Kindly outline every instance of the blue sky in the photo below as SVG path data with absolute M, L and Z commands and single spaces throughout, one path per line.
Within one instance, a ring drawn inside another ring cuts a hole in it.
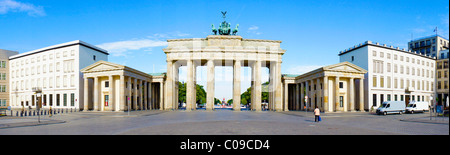
M 438 34 L 449 39 L 449 2 L 445 0 L 321 0 L 314 1 L 290 0 L 268 0 L 264 1 L 248 0 L 207 0 L 187 1 L 175 0 L 79 0 L 75 1 L 63 0 L 0 0 L 0 49 L 15 50 L 21 53 L 53 45 L 76 40 L 81 40 L 106 49 L 110 52 L 109 61 L 129 66 L 145 72 L 166 72 L 165 53 L 161 50 L 167 45 L 166 40 L 177 38 L 204 38 L 211 33 L 211 24 L 217 25 L 223 20 L 220 11 L 227 11 L 227 21 L 233 26 L 240 25 L 238 34 L 244 38 L 255 39 L 282 40 L 281 48 L 288 50 L 283 57 L 282 73 L 299 74 L 323 66 L 339 63 L 338 52 L 345 49 L 368 40 L 405 48 L 412 35 L 416 38 L 436 34 L 432 31 L 438 26 Z M 231 78 L 216 78 L 216 98 L 231 98 Z M 206 74 L 199 68 L 198 83 L 205 85 Z M 223 75 L 229 75 L 231 68 L 216 68 L 216 74 Z M 242 84 L 245 90 L 250 84 L 247 79 Z M 248 73 L 250 69 L 243 69 L 244 74 Z M 179 75 L 183 75 L 183 69 Z

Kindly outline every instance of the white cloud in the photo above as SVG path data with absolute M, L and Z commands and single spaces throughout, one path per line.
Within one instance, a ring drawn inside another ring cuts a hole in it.
M 5 14 L 9 12 L 26 12 L 31 16 L 45 16 L 46 14 L 42 6 L 36 6 L 32 4 L 19 2 L 14 0 L 0 0 L 0 14 Z
M 95 45 L 106 50 L 113 56 L 126 56 L 126 52 L 130 50 L 139 50 L 143 49 L 145 51 L 149 51 L 153 47 L 167 46 L 169 44 L 165 41 L 156 40 L 144 39 L 141 39 L 137 40 L 133 40 L 121 41 L 105 43 L 97 45 Z
M 249 31 L 254 30 L 258 30 L 260 28 L 257 26 L 252 26 L 247 30 L 251 30 Z
M 258 31 L 259 29 L 259 27 L 254 25 L 250 27 L 249 26 L 247 33 L 259 35 L 262 34 L 262 33 Z
M 292 66 L 287 69 L 287 73 L 285 74 L 296 74 L 300 75 L 308 72 L 319 68 L 324 66 L 312 65 L 307 65 L 305 66 L 301 65 L 299 66 Z

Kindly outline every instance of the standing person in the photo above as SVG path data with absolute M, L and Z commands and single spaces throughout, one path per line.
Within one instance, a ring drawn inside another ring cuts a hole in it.
M 50 107 L 49 112 L 49 117 L 52 117 L 52 111 L 53 113 L 52 108 L 53 107 Z
M 315 111 L 314 109 L 315 121 L 316 122 L 320 121 L 319 120 L 320 115 L 320 111 L 318 107 L 316 106 Z

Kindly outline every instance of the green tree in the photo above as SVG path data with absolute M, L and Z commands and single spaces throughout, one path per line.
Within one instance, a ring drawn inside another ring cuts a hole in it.
M 249 103 L 251 103 L 251 87 L 249 87 L 245 92 L 241 94 L 241 104 L 246 105 Z M 269 82 L 266 82 L 262 84 L 261 103 L 262 102 L 267 101 L 268 103 L 269 95 L 268 90 Z
M 206 103 L 206 92 L 203 87 L 202 85 L 198 85 L 197 83 L 196 88 L 196 103 L 203 104 L 201 103 Z M 179 82 L 178 85 L 179 83 L 178 95 L 179 103 L 186 103 L 186 83 Z

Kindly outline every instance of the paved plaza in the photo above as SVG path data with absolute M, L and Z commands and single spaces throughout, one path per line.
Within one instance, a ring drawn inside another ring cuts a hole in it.
M 42 116 L 40 125 L 37 122 L 37 116 L 29 117 L 0 117 L 0 135 L 61 135 L 71 135 L 75 134 L 90 135 L 449 135 L 449 118 L 434 118 L 430 120 L 429 113 L 380 116 L 365 112 L 331 113 L 322 113 L 322 122 L 318 123 L 314 123 L 314 118 L 311 112 L 298 111 L 278 112 L 260 111 L 262 112 L 244 111 L 219 110 L 211 111 L 198 110 L 189 112 L 181 111 L 139 111 L 131 112 L 129 116 L 126 112 L 80 112 L 56 115 L 52 117 Z

